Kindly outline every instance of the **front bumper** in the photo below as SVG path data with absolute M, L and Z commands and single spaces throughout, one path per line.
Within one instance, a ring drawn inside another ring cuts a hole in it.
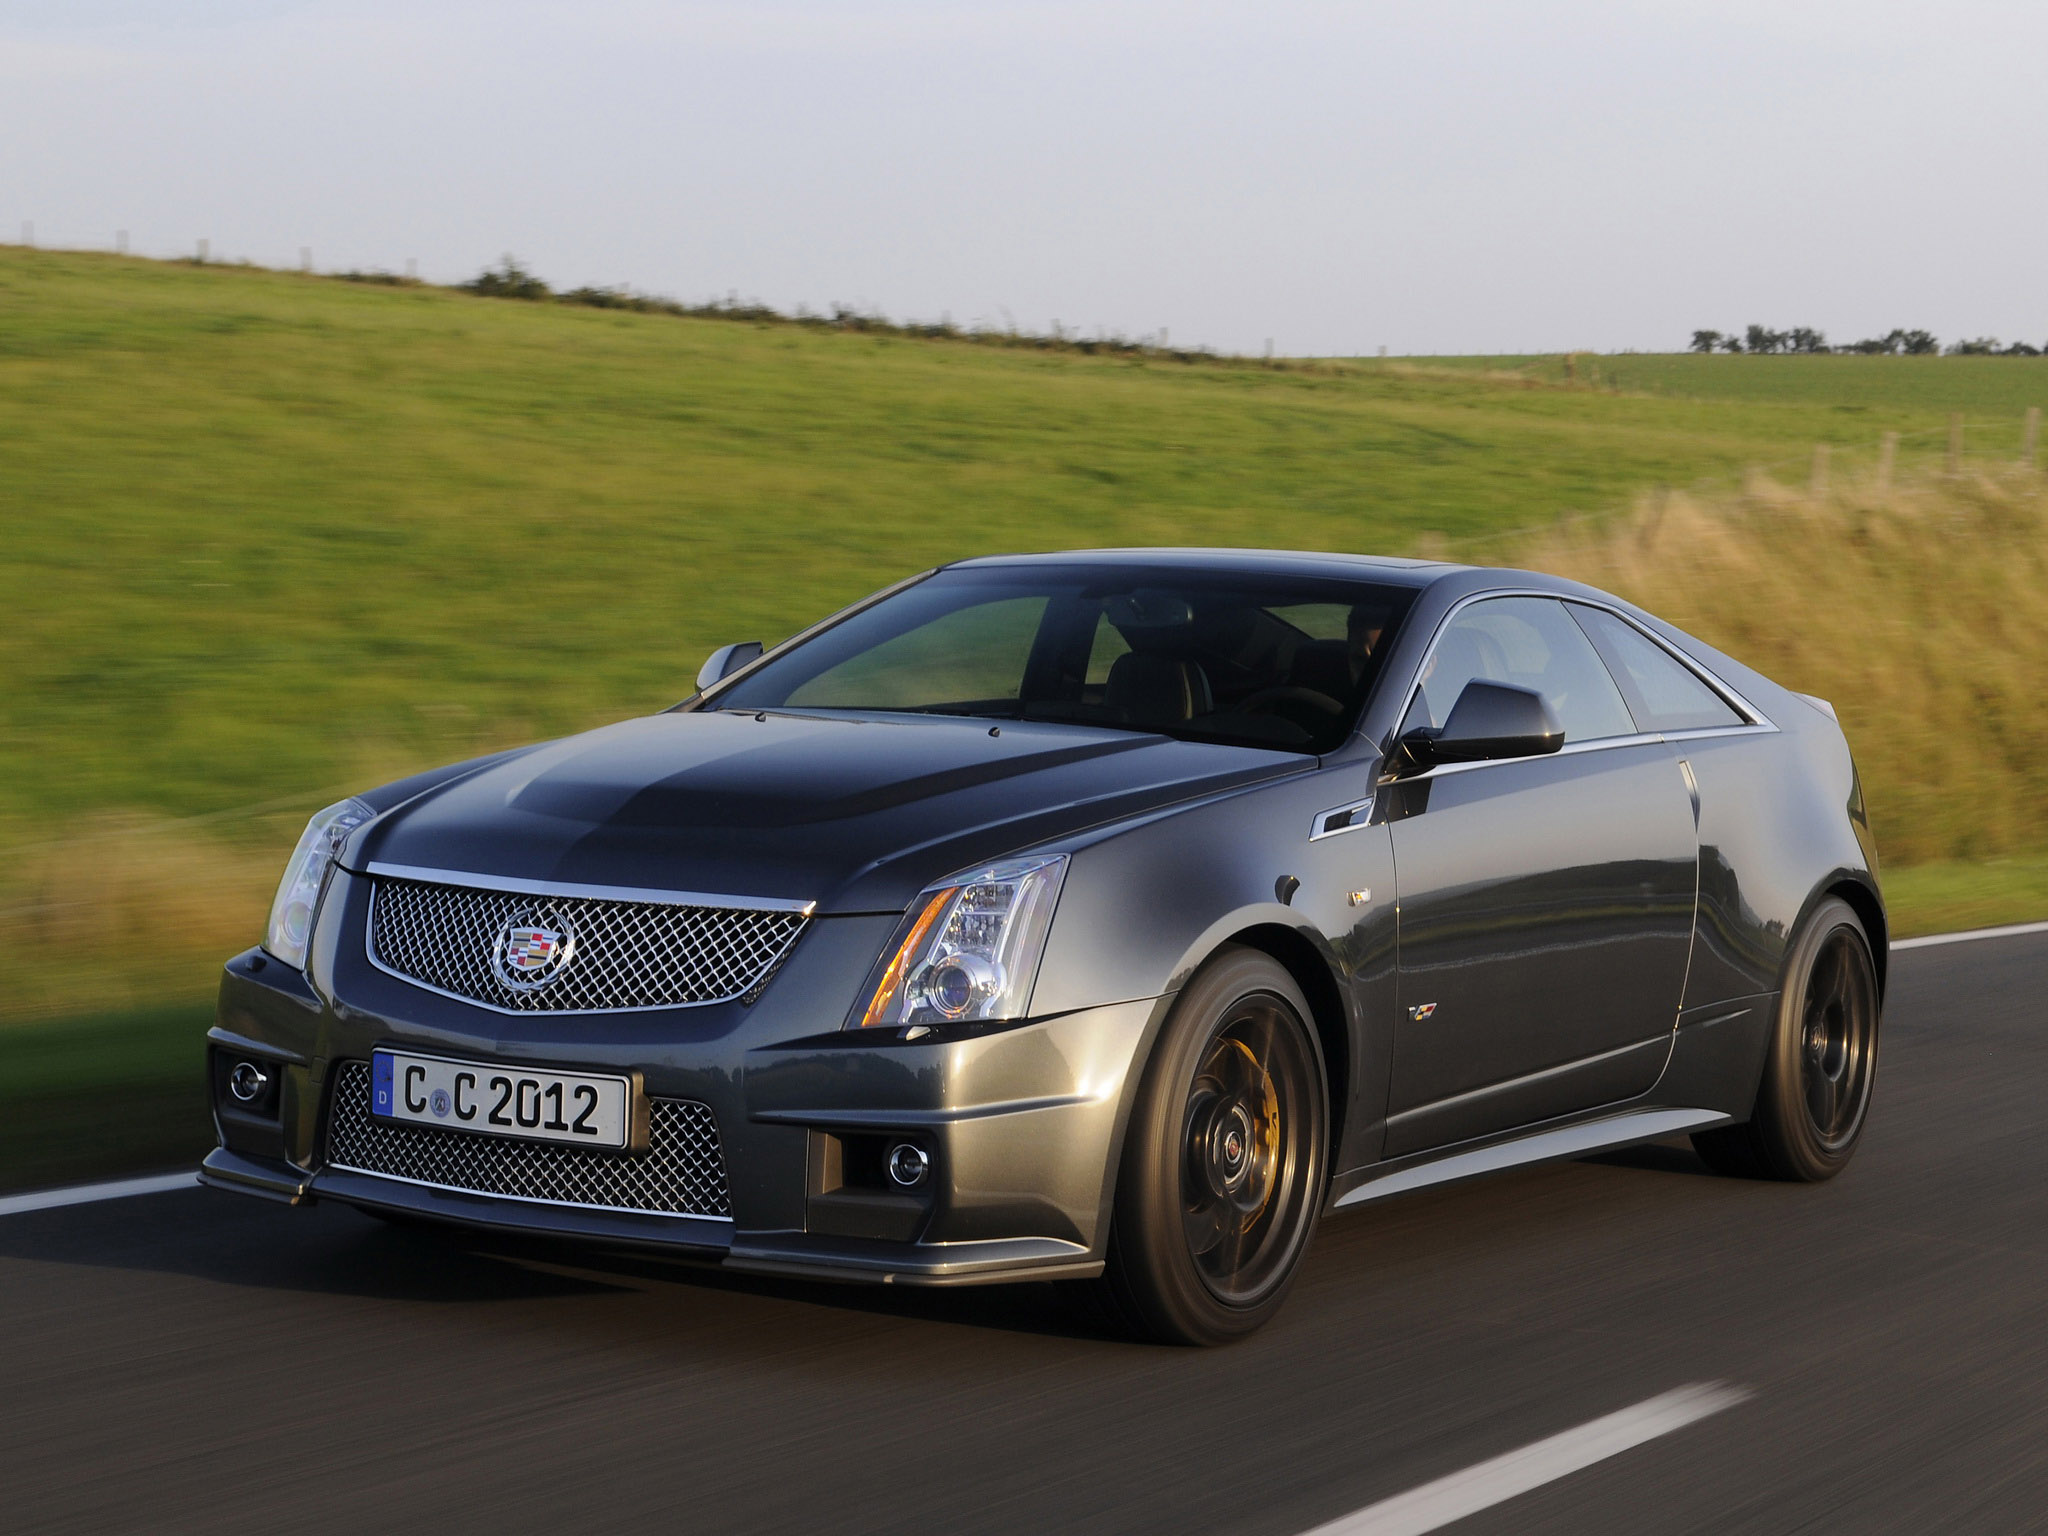
M 1028 1237 L 974 1241 L 889 1241 L 804 1233 L 738 1233 L 727 1221 L 572 1208 L 429 1188 L 341 1169 L 309 1174 L 288 1164 L 247 1157 L 220 1146 L 203 1161 L 199 1179 L 208 1186 L 301 1206 L 325 1197 L 347 1205 L 502 1233 L 583 1241 L 610 1248 L 637 1249 L 718 1262 L 724 1268 L 771 1275 L 843 1281 L 943 1286 L 1091 1277 L 1101 1272 L 1104 1260 L 1081 1245 L 1055 1238 Z
M 841 1012 L 894 920 L 821 919 L 755 1004 L 630 1016 L 574 1015 L 505 1017 L 424 992 L 317 943 L 310 978 L 252 952 L 226 967 L 211 1048 L 218 1062 L 254 1056 L 279 1076 L 279 1095 L 268 1117 L 244 1115 L 216 1094 L 221 1145 L 201 1170 L 208 1184 L 299 1204 L 319 1198 L 474 1227 L 665 1251 L 768 1274 L 933 1285 L 1092 1275 L 1103 1267 L 1117 1158 L 1137 1069 L 1169 998 L 1110 1004 L 976 1036 L 916 1040 L 840 1029 Z M 341 1063 L 365 1060 L 376 1045 L 398 1045 L 492 1062 L 641 1072 L 651 1096 L 696 1099 L 714 1112 L 725 1162 L 731 1218 L 657 1215 L 475 1193 L 325 1166 L 329 1103 Z M 930 1158 L 925 1184 L 906 1192 L 875 1176 L 887 1146 L 913 1140 Z

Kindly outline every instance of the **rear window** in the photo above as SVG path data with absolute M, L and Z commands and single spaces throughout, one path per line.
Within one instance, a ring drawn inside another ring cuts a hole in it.
M 1708 684 L 1635 627 L 1612 613 L 1578 604 L 1570 604 L 1571 612 L 1599 647 L 1624 690 L 1639 729 L 1649 733 L 1734 726 L 1745 723 L 1742 716 Z

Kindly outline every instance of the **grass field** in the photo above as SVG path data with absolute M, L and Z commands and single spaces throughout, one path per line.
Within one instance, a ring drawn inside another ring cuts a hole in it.
M 220 957 L 254 938 L 278 865 L 308 811 L 354 787 L 495 746 L 569 731 L 674 701 L 717 642 L 777 636 L 881 583 L 946 558 L 998 550 L 1134 543 L 1215 543 L 1578 561 L 1769 666 L 1809 667 L 1836 698 L 1891 800 L 1872 792 L 1881 841 L 1930 867 L 1891 875 L 1905 925 L 2048 915 L 2039 769 L 2012 768 L 2028 731 L 1999 724 L 1998 771 L 2036 776 L 2006 789 L 1993 835 L 1970 843 L 1927 827 L 1942 786 L 1906 742 L 1886 757 L 1886 682 L 1800 637 L 1859 622 L 1759 580 L 1699 603 L 1680 545 L 1657 570 L 1628 566 L 1646 491 L 1688 486 L 1710 520 L 1756 518 L 1755 466 L 1798 488 L 1816 442 L 1831 445 L 1838 484 L 1866 477 L 1883 433 L 1901 433 L 1898 479 L 1920 489 L 1876 581 L 1922 580 L 1910 602 L 1931 613 L 1941 545 L 2034 526 L 2025 487 L 1951 507 L 1934 481 L 1952 412 L 1964 412 L 1971 472 L 2015 457 L 2026 407 L 2048 403 L 2048 359 L 1586 356 L 1466 359 L 1293 363 L 1112 358 L 486 299 L 425 287 L 377 287 L 264 271 L 0 248 L 0 612 L 0 1022 L 13 1021 L 6 1055 L 55 1016 L 165 1019 L 135 1010 L 203 1001 Z M 2017 675 L 2042 657 L 2031 622 L 1954 630 Z M 1936 861 L 2002 857 L 1997 878 Z M 1969 579 L 1989 582 L 2002 562 L 1994 539 Z M 1794 540 L 1848 535 L 1776 517 Z
M 2048 405 L 2048 359 L 1980 356 L 1742 355 L 1667 354 L 1571 355 L 1571 381 L 1580 386 L 1708 404 L 1748 404 L 1822 410 L 1836 417 L 1844 431 L 1834 435 L 1815 433 L 1813 439 L 1864 445 L 1886 429 L 1944 437 L 1947 414 L 1963 413 L 1969 447 L 2005 457 L 2017 453 L 2025 407 Z M 1408 365 L 1451 372 L 1526 378 L 1556 387 L 1567 382 L 1564 356 L 1472 357 L 1404 360 Z

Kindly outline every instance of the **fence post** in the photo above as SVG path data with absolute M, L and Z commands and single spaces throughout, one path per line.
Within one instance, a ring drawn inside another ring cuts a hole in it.
M 197 261 L 203 264 L 209 259 L 209 241 L 203 237 L 197 243 Z
M 1963 443 L 1963 417 L 1961 413 L 1950 413 L 1945 467 L 1948 474 L 1953 475 L 1959 472 Z
M 1829 485 L 1830 447 L 1825 443 L 1814 446 L 1809 485 L 1809 497 L 1817 501 L 1826 497 Z
M 2026 414 L 2023 436 L 2022 462 L 2029 470 L 2037 467 L 2037 450 L 2041 413 L 2039 406 L 2029 408 Z
M 310 273 L 312 269 L 312 252 L 310 247 L 301 247 L 300 254 L 300 271 Z
M 1895 431 L 1887 431 L 1882 435 L 1877 472 L 1877 488 L 1881 494 L 1888 494 L 1891 487 L 1899 434 Z
M 126 254 L 128 247 L 128 233 L 126 229 L 116 230 L 115 239 L 115 250 L 117 254 Z
M 34 226 L 32 221 L 23 221 L 22 226 L 21 244 L 25 247 L 33 247 L 35 243 L 34 234 Z

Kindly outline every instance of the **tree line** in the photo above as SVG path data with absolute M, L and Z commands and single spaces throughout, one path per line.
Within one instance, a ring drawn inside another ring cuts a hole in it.
M 835 304 L 823 315 L 802 306 L 788 314 L 758 300 L 741 300 L 737 293 L 696 304 L 622 288 L 581 287 L 558 291 L 507 254 L 499 265 L 453 287 L 477 296 L 699 318 L 709 318 L 924 339 L 947 339 L 988 346 L 1062 351 L 1187 362 L 1221 363 L 1314 372 L 1320 366 L 1312 360 L 1220 356 L 1208 347 L 1180 348 L 1168 346 L 1164 330 L 1154 337 L 1132 338 L 1119 334 L 1099 334 L 1092 338 L 1054 322 L 1049 333 L 956 326 L 948 317 L 937 322 L 892 321 L 883 314 Z M 418 280 L 380 272 L 342 272 L 342 280 L 393 285 L 418 285 Z
M 1883 336 L 1832 346 L 1820 330 L 1800 327 L 1782 331 L 1751 323 L 1742 334 L 1701 329 L 1693 332 L 1689 350 L 1696 353 L 1920 355 L 1971 355 L 2042 356 L 2045 349 L 2019 340 L 2007 345 L 1992 337 L 1959 340 L 1943 348 L 1937 337 L 1925 330 L 1894 329 Z

